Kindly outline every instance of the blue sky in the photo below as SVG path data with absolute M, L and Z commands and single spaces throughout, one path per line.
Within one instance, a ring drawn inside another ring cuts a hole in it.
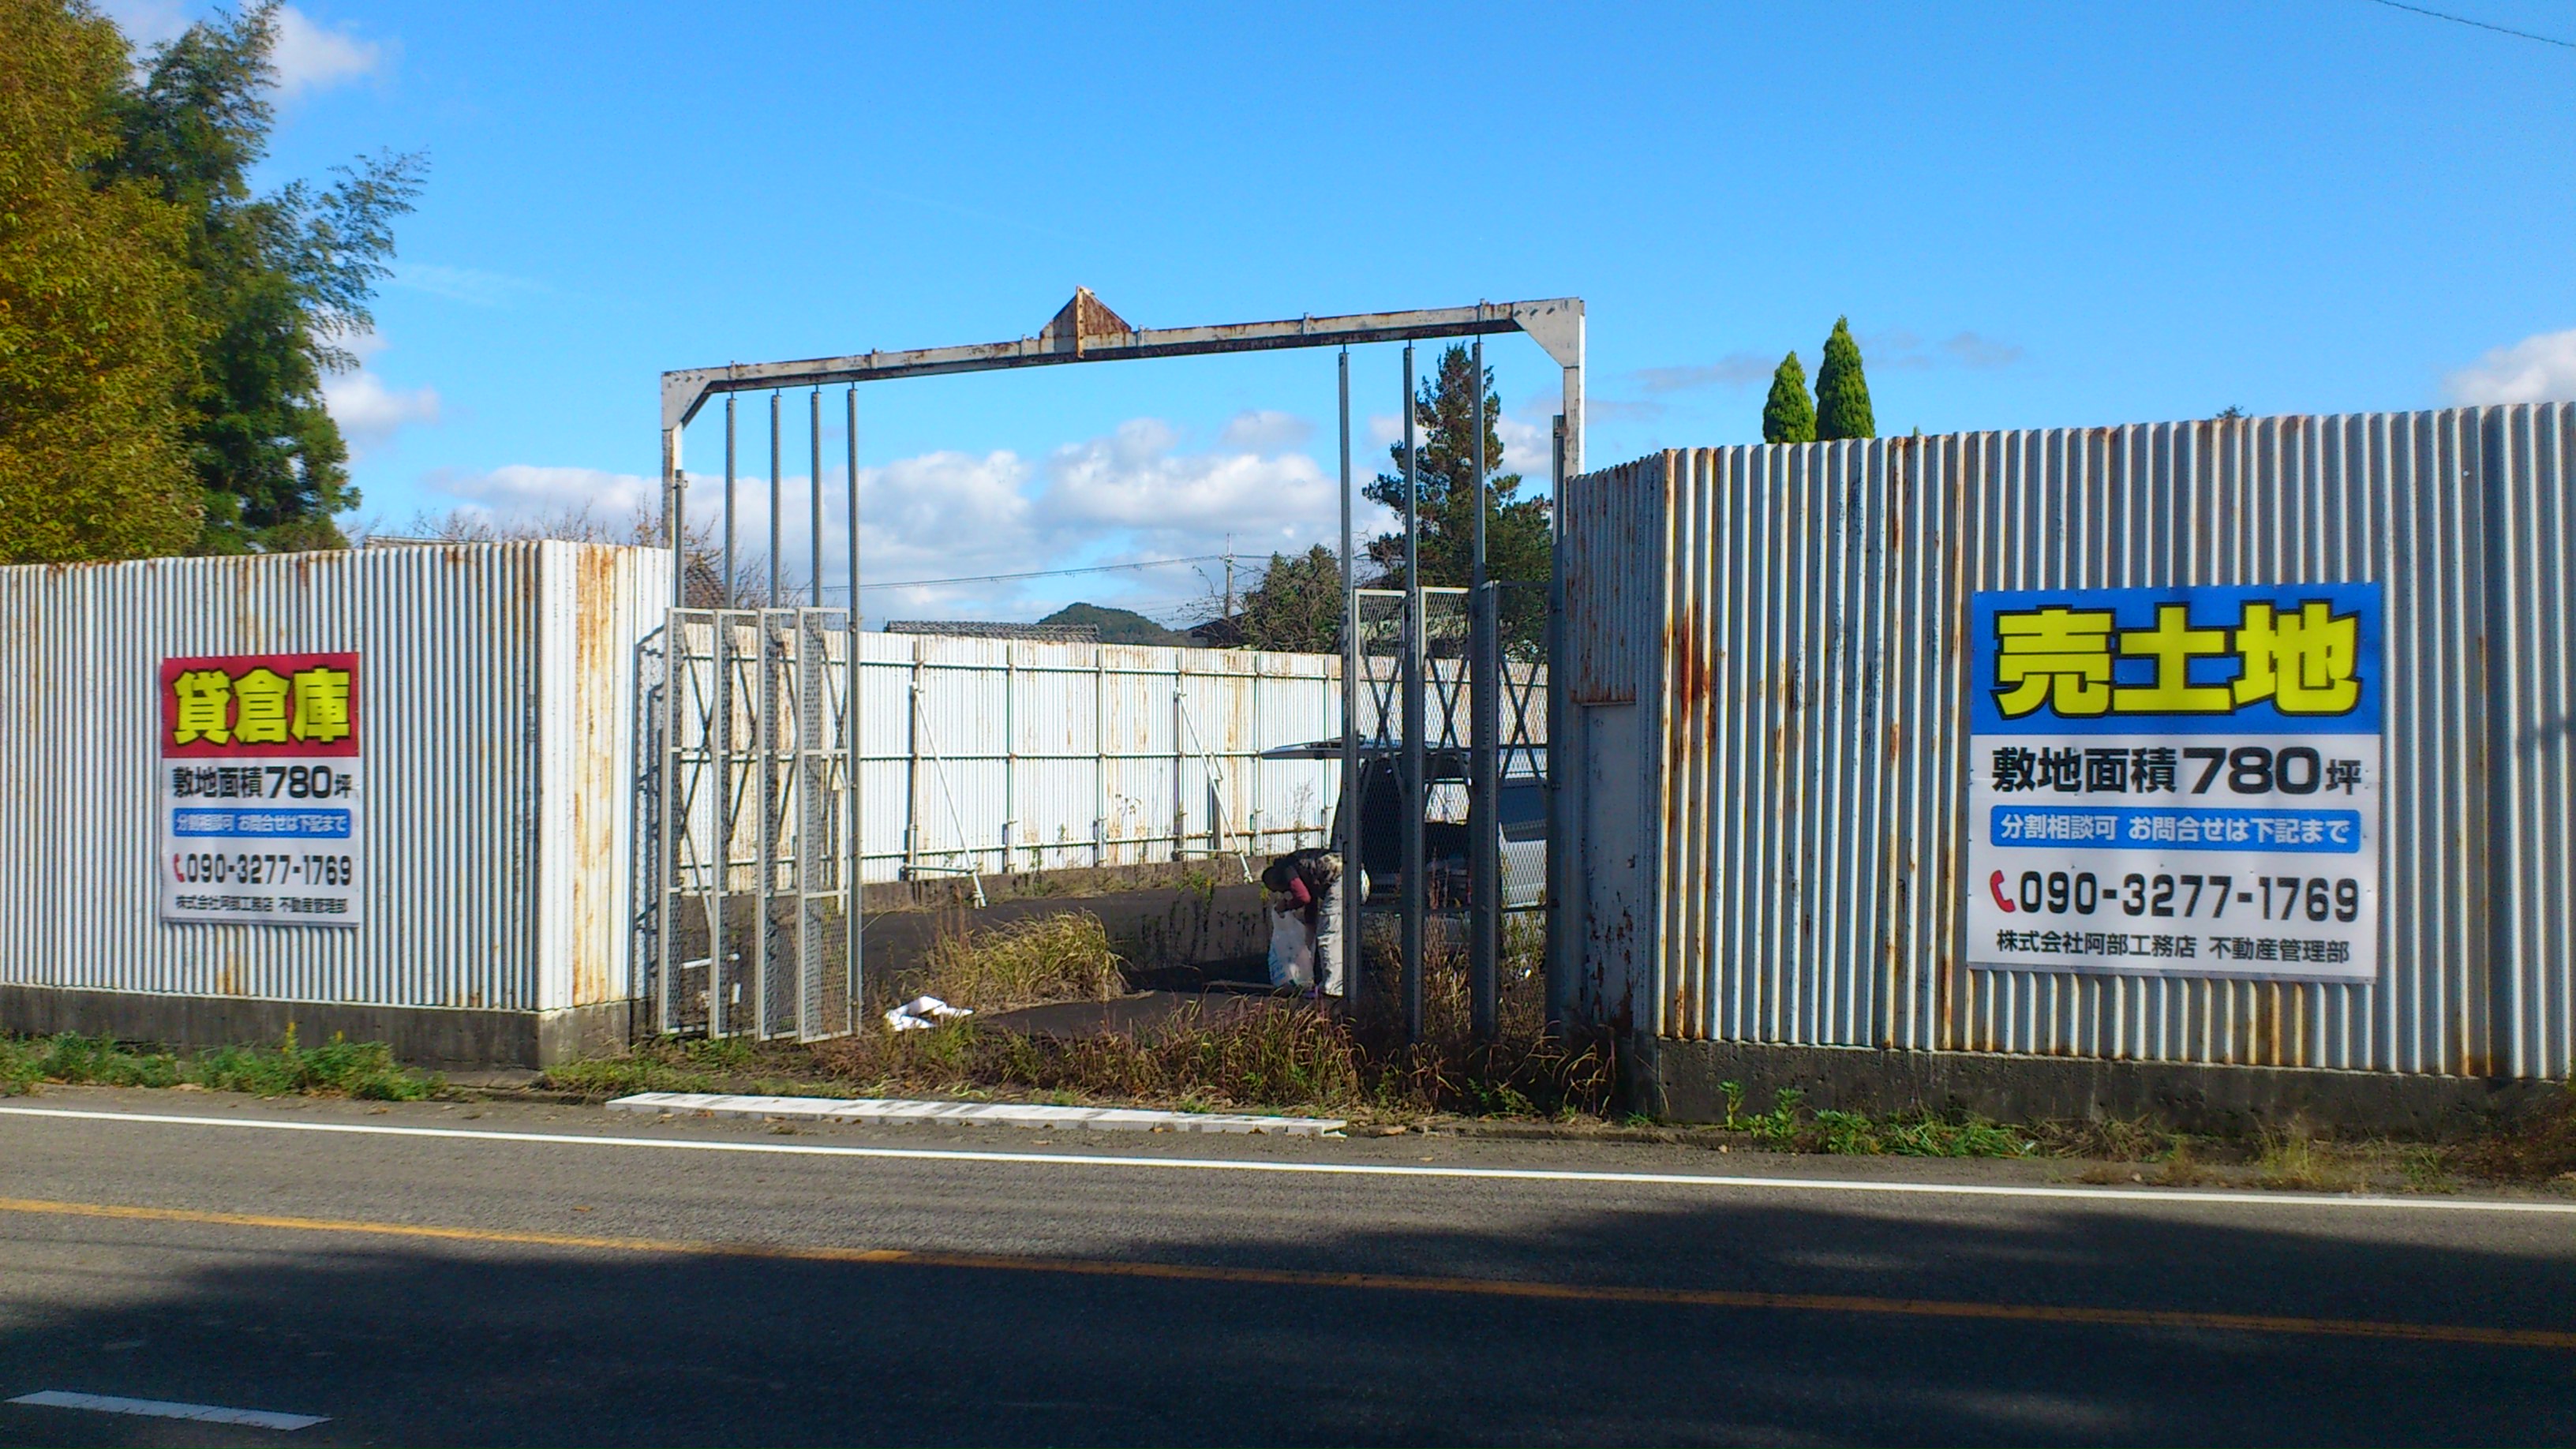
M 626 510 L 653 488 L 657 374 L 667 368 L 1012 338 L 1036 331 L 1079 283 L 1138 325 L 1163 326 L 1575 294 L 1589 303 L 1590 460 L 1754 439 L 1770 366 L 1793 347 L 1809 365 L 1838 314 L 1861 336 L 1882 432 L 2106 423 L 2253 412 L 2341 412 L 2576 393 L 2576 53 L 2358 0 L 2158 5 L 1087 7 L 303 4 L 289 14 L 274 178 L 308 174 L 377 147 L 428 151 L 433 169 L 360 373 L 334 382 L 370 519 L 394 532 L 416 512 Z M 1334 533 L 1332 357 L 1294 353 L 907 381 L 862 390 L 863 547 L 871 580 L 939 578 L 1299 545 Z M 870 593 L 871 616 L 1033 615 L 1078 597 L 1180 615 L 1207 587 L 1194 569 Z M 1555 376 L 1533 343 L 1491 342 L 1515 465 L 1539 474 Z M 1353 358 L 1365 473 L 1398 415 L 1395 353 Z M 2473 19 L 2576 40 L 2569 0 L 2443 0 Z M 117 0 L 110 13 L 147 40 L 204 11 L 176 0 Z M 687 442 L 694 475 L 721 468 L 721 412 L 709 408 Z M 740 473 L 766 478 L 766 405 L 746 404 Z M 802 499 L 805 401 L 789 399 L 784 486 Z M 839 398 L 830 395 L 827 482 L 839 490 Z M 759 481 L 744 490 L 746 536 L 762 533 Z

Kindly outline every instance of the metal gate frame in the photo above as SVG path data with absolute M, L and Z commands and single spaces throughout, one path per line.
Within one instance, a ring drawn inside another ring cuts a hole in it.
M 778 394 L 787 388 L 813 388 L 814 603 L 820 605 L 821 458 L 820 387 L 847 385 L 851 466 L 846 479 L 850 602 L 842 618 L 850 696 L 855 694 L 860 584 L 856 385 L 864 382 L 1057 364 L 1320 347 L 1341 348 L 1341 464 L 1345 619 L 1356 619 L 1351 529 L 1349 346 L 1405 342 L 1403 413 L 1408 490 L 1413 483 L 1413 341 L 1476 338 L 1477 474 L 1484 487 L 1482 337 L 1519 331 L 1536 341 L 1562 371 L 1562 412 L 1555 418 L 1552 488 L 1582 469 L 1585 303 L 1572 298 L 1172 329 L 1137 329 L 1079 287 L 1039 334 L 1018 341 L 669 371 L 660 380 L 665 540 L 675 557 L 666 696 L 669 758 L 662 783 L 663 833 L 656 859 L 664 873 L 656 931 L 657 999 L 667 1005 L 678 996 L 680 898 L 685 875 L 681 753 L 689 651 L 675 636 L 686 608 L 684 428 L 712 396 L 728 395 L 726 588 L 732 588 L 732 394 L 772 392 L 770 585 L 775 605 L 779 562 Z M 1404 939 L 1409 963 L 1419 963 L 1423 908 L 1419 867 L 1422 781 L 1419 728 L 1407 742 L 1408 858 Z M 1345 629 L 1344 855 L 1356 855 L 1355 690 L 1355 629 Z M 1491 688 L 1483 688 L 1475 725 L 1481 796 L 1490 796 L 1497 739 Z M 1490 1034 L 1494 964 L 1486 932 L 1478 934 L 1474 965 L 1478 1029 Z M 844 948 L 851 1030 L 863 974 L 862 935 L 852 914 Z M 1405 714 L 1418 727 L 1423 713 L 1418 649 L 1406 648 Z M 1483 575 L 1484 516 L 1476 515 L 1477 615 L 1487 617 L 1494 599 Z M 1550 1003 L 1558 999 L 1556 964 L 1562 955 L 1557 911 L 1550 911 Z M 856 771 L 844 769 L 840 785 L 843 820 L 857 820 Z M 1408 1034 L 1418 1036 L 1420 971 L 1408 970 Z M 1568 823 L 1551 770 L 1551 836 Z M 1420 619 L 1419 577 L 1408 567 L 1409 617 Z M 711 935 L 707 971 L 721 976 L 721 940 Z M 1551 629 L 1561 629 L 1561 581 L 1551 589 Z M 710 989 L 710 1034 L 726 1021 Z M 839 872 L 856 891 L 857 869 L 845 864 Z M 1479 878 L 1493 873 L 1487 848 Z M 762 881 L 775 863 L 764 849 Z M 1359 990 L 1356 959 L 1347 989 Z M 799 1010 L 800 1034 L 812 1011 Z M 1490 645 L 1495 630 L 1477 631 Z
M 663 705 L 660 917 L 652 996 L 659 1031 L 813 1040 L 853 1030 L 859 1000 L 854 921 L 860 877 L 850 744 L 854 735 L 846 652 L 854 641 L 846 609 L 672 609 L 665 624 Z

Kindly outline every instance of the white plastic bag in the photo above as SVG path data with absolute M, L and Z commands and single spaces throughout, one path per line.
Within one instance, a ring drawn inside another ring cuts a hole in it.
M 885 1013 L 885 1020 L 893 1031 L 929 1029 L 938 1020 L 960 1018 L 974 1014 L 971 1009 L 954 1007 L 937 998 L 925 995 L 907 1002 Z
M 1313 935 L 1296 909 L 1273 909 L 1268 954 L 1268 974 L 1272 987 L 1310 987 L 1314 978 L 1315 946 Z

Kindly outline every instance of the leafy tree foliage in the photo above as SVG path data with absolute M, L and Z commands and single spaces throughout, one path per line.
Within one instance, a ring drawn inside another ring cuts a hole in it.
M 92 170 L 118 143 L 112 113 L 126 80 L 127 48 L 110 21 L 56 0 L 0 0 L 0 231 L 0 559 L 11 563 L 85 560 L 177 551 L 199 532 L 198 507 L 182 443 L 181 395 L 193 380 L 193 351 L 199 336 L 185 261 L 187 216 L 146 187 L 127 182 L 95 185 Z
M 1425 586 L 1464 586 L 1471 583 L 1475 510 L 1474 405 L 1480 383 L 1486 397 L 1485 455 L 1491 478 L 1486 520 L 1488 576 L 1497 580 L 1544 583 L 1551 577 L 1554 550 L 1548 499 L 1519 497 L 1522 476 L 1504 471 L 1505 449 L 1496 427 L 1503 411 L 1489 370 L 1478 380 L 1469 347 L 1457 344 L 1444 350 L 1432 375 L 1421 382 L 1416 407 L 1421 569 Z M 1503 623 L 1506 646 L 1525 654 L 1538 648 L 1545 632 L 1544 589 L 1504 590 Z M 1366 552 L 1388 588 L 1405 588 L 1404 536 L 1400 528 L 1370 541 Z M 1365 487 L 1365 496 L 1401 514 L 1404 508 L 1403 446 L 1400 440 L 1388 450 L 1396 468 Z
M 1847 318 L 1839 318 L 1824 345 L 1817 378 L 1816 437 L 1822 440 L 1875 438 L 1874 417 L 1859 350 L 1848 329 Z
M 1106 644 L 1189 647 L 1198 642 L 1188 632 L 1166 628 L 1143 615 L 1127 609 L 1076 601 L 1037 621 L 1043 624 L 1089 625 L 1098 629 L 1099 642 Z
M 141 83 L 123 88 L 113 107 L 119 143 L 95 168 L 109 185 L 145 187 L 185 214 L 187 258 L 194 275 L 193 311 L 202 321 L 202 357 L 185 399 L 188 454 L 203 500 L 202 552 L 338 547 L 344 542 L 331 517 L 359 502 L 348 482 L 346 445 L 324 405 L 320 384 L 326 372 L 356 365 L 344 341 L 371 328 L 370 299 L 394 251 L 392 221 L 412 208 L 426 166 L 422 156 L 385 154 L 336 169 L 327 187 L 297 181 L 264 196 L 253 193 L 247 174 L 266 154 L 273 118 L 278 6 L 266 3 L 198 24 L 153 52 Z
M 1273 554 L 1260 584 L 1246 595 L 1236 621 L 1246 648 L 1332 654 L 1342 648 L 1343 601 L 1340 556 L 1333 550 L 1318 544 L 1302 555 Z
M 1766 443 L 1802 443 L 1815 441 L 1817 437 L 1817 417 L 1807 391 L 1803 368 L 1797 354 L 1793 351 L 1784 357 L 1775 372 L 1762 414 L 1762 436 Z

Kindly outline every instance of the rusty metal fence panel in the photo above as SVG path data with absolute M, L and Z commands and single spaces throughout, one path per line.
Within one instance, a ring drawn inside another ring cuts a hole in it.
M 2576 466 L 2576 406 L 2553 404 L 2418 413 L 2260 419 L 1673 452 L 1573 481 L 1567 489 L 1569 668 L 1602 700 L 1633 670 L 1647 717 L 1655 918 L 1648 924 L 1653 1030 L 1670 1037 L 2533 1077 L 2567 1076 L 2576 1047 L 2576 908 L 2576 691 L 2566 653 L 2576 633 L 2570 470 Z M 1977 590 L 2377 580 L 2387 595 L 2387 780 L 2380 977 L 2358 985 L 1967 969 L 1962 963 L 1967 603 Z
M 0 755 L 0 985 L 408 1007 L 550 1011 L 632 997 L 627 938 L 634 880 L 628 848 L 635 800 L 622 786 L 633 745 L 636 638 L 657 625 L 669 569 L 660 551 L 531 541 L 0 569 L 0 708 L 19 745 Z M 158 663 L 173 656 L 354 650 L 362 656 L 368 806 L 359 821 L 367 868 L 360 924 L 345 929 L 160 921 L 157 916 Z

